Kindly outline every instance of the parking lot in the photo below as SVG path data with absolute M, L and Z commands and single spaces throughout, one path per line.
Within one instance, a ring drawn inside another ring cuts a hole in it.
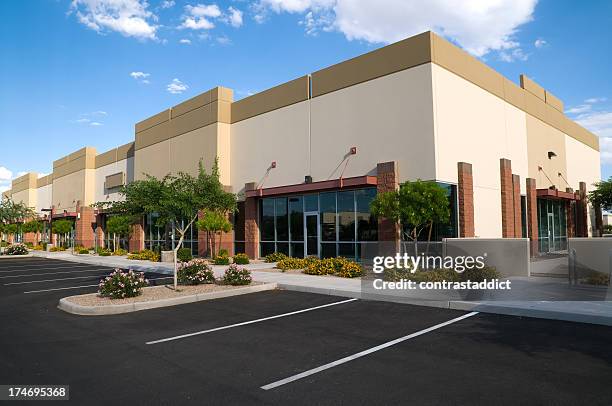
M 56 309 L 60 297 L 96 291 L 98 280 L 113 269 L 48 259 L 28 258 L 0 260 L 0 346 L 0 384 L 69 384 L 73 404 L 385 404 L 597 404 L 612 405 L 612 331 L 610 327 L 395 304 L 279 290 L 113 316 L 75 316 Z M 146 274 L 155 284 L 170 281 L 164 275 Z

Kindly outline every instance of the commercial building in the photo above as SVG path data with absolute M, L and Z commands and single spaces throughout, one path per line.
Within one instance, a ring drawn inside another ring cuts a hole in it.
M 89 206 L 94 202 L 117 199 L 119 186 L 148 174 L 159 177 L 178 170 L 195 174 L 201 158 L 208 169 L 218 156 L 222 183 L 239 196 L 239 212 L 234 216 L 235 230 L 224 238 L 227 249 L 257 257 L 277 250 L 296 256 L 308 255 L 360 257 L 364 244 L 397 240 L 398 228 L 394 223 L 370 216 L 369 203 L 378 192 L 396 189 L 399 183 L 414 179 L 434 180 L 447 189 L 452 209 L 451 224 L 437 226 L 433 237 L 531 238 L 533 253 L 564 250 L 567 237 L 600 234 L 601 214 L 586 202 L 586 193 L 600 177 L 599 138 L 565 116 L 563 102 L 523 74 L 518 85 L 431 31 L 410 38 L 304 76 L 235 102 L 231 88 L 217 87 L 137 123 L 133 142 L 99 154 L 89 146 L 53 162 L 53 174 L 39 178 L 33 172 L 14 180 L 8 195 L 56 218 L 76 218 L 76 242 L 86 246 L 105 245 L 104 215 Z M 163 244 L 169 236 L 149 217 L 134 227 L 128 245 L 133 250 Z M 195 251 L 204 251 L 204 237 L 194 230 L 185 243 Z

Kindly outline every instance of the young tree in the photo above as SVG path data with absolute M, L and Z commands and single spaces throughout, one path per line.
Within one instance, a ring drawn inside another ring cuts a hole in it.
M 227 220 L 227 214 L 215 211 L 207 211 L 203 216 L 196 224 L 198 229 L 207 232 L 207 243 L 211 250 L 211 257 L 216 257 L 221 246 L 223 233 L 231 232 L 232 228 L 232 224 Z M 216 235 L 219 235 L 219 246 L 216 245 Z
M 37 217 L 33 208 L 28 207 L 21 202 L 16 203 L 11 199 L 3 199 L 0 203 L 0 223 L 7 224 L 22 222 L 29 219 Z
M 122 187 L 119 192 L 125 200 L 114 202 L 99 202 L 96 206 L 110 208 L 111 212 L 138 217 L 154 213 L 158 216 L 156 222 L 158 226 L 164 226 L 170 224 L 179 237 L 178 243 L 173 247 L 174 267 L 174 287 L 177 288 L 177 252 L 181 248 L 186 235 L 189 230 L 198 218 L 198 211 L 216 211 L 225 213 L 234 211 L 236 207 L 236 195 L 224 191 L 220 179 L 217 158 L 210 174 L 206 172 L 200 159 L 198 175 L 194 177 L 186 173 L 180 172 L 176 175 L 166 175 L 161 180 L 149 175 L 143 180 L 135 181 Z
M 411 182 L 409 181 L 401 185 L 398 191 L 385 192 L 377 195 L 371 204 L 371 213 L 400 223 L 402 231 L 402 240 L 413 240 L 415 256 L 418 255 L 417 241 L 421 233 L 425 228 L 429 228 L 428 243 L 431 238 L 431 234 L 434 223 L 445 223 L 449 221 L 450 212 L 448 198 L 445 190 L 434 182 L 418 180 Z
M 131 226 L 134 222 L 132 216 L 122 215 L 115 215 L 108 218 L 106 222 L 106 232 L 113 235 L 113 243 L 115 252 L 118 248 L 118 242 L 119 238 L 129 236 Z
M 35 233 L 38 241 L 39 233 L 43 231 L 44 227 L 43 223 L 41 221 L 37 220 L 32 220 L 27 222 L 22 225 L 22 231 L 25 233 Z
M 73 227 L 73 221 L 66 219 L 62 219 L 53 221 L 52 226 L 52 232 L 59 235 L 62 244 L 65 244 L 66 240 L 66 235 L 72 231 Z
M 599 206 L 602 210 L 612 210 L 612 176 L 608 180 L 600 181 L 594 184 L 595 188 L 588 193 L 588 198 L 591 203 L 595 206 Z

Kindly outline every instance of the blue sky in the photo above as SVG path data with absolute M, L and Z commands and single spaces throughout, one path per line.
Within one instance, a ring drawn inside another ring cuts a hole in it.
M 243 0 L 210 2 L 206 1 L 120 0 L 48 0 L 30 1 L 8 0 L 0 2 L 0 13 L 4 18 L 0 30 L 0 191 L 9 188 L 11 179 L 26 171 L 50 173 L 53 160 L 89 144 L 101 152 L 133 140 L 134 123 L 217 85 L 233 88 L 237 99 L 428 29 L 435 30 L 516 82 L 520 73 L 526 73 L 565 102 L 567 114 L 601 136 L 603 178 L 612 176 L 612 85 L 609 79 L 612 55 L 612 1 L 508 0 L 463 2 L 442 0 L 421 1 L 401 0 Z

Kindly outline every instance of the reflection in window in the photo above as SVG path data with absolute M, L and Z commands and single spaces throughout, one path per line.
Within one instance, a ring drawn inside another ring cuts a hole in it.
M 355 202 L 354 200 L 355 196 L 354 191 L 345 191 L 343 192 L 339 192 L 337 196 L 338 230 L 338 241 L 355 241 Z
M 329 192 L 327 193 L 321 193 L 319 198 L 320 202 L 320 212 L 321 234 L 322 241 L 336 241 L 336 192 Z

